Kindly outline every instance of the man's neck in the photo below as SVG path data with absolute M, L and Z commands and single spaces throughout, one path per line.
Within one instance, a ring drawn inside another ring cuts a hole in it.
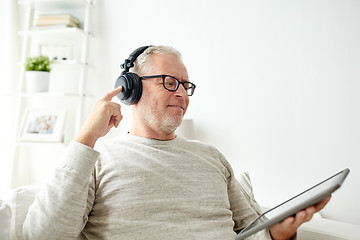
M 159 140 L 170 140 L 174 139 L 176 135 L 175 135 L 174 131 L 169 132 L 152 129 L 150 129 L 142 127 L 136 127 L 135 128 L 134 123 L 130 131 L 129 130 L 129 134 L 135 135 L 135 136 L 147 138 Z

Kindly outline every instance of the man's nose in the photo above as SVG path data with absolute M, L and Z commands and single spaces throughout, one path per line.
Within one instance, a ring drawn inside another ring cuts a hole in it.
M 183 83 L 182 85 L 181 83 L 179 87 L 176 91 L 177 96 L 182 97 L 188 97 L 187 91 L 186 90 L 184 86 L 183 87 Z

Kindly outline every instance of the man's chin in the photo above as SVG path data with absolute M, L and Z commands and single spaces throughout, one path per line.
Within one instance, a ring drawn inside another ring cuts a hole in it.
M 162 126 L 163 129 L 167 129 L 169 132 L 173 132 L 181 125 L 183 117 L 176 117 L 170 116 L 172 117 L 166 117 L 163 119 Z

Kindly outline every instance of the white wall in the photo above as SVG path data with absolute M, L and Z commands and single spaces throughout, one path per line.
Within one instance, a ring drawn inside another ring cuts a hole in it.
M 15 112 L 14 109 L 14 101 L 15 99 L 12 94 L 15 88 L 15 81 L 12 80 L 17 78 L 18 66 L 18 56 L 19 54 L 16 47 L 18 42 L 16 33 L 17 25 L 17 9 L 15 1 L 6 1 L 1 2 L 0 15 L 0 31 L 1 35 L 0 40 L 0 51 L 1 55 L 0 62 L 0 109 L 1 113 L 0 122 L 0 131 L 1 135 L 0 142 L 0 150 L 1 154 L 0 163 L 0 193 L 11 186 L 12 161 L 13 155 L 13 149 L 11 144 L 15 130 L 13 125 Z
M 150 1 L 143 0 L 131 1 L 106 0 L 96 2 L 94 37 L 91 56 L 97 69 L 93 75 L 101 82 L 100 90 L 95 88 L 99 96 L 112 89 L 115 79 L 120 73 L 119 64 L 137 47 L 149 44 L 172 45 L 182 52 L 192 81 L 198 85 L 187 116 L 194 120 L 197 138 L 218 147 L 227 157 L 237 174 L 244 170 L 250 171 L 258 200 L 263 205 L 271 206 L 280 202 L 345 167 L 349 167 L 351 172 L 343 187 L 334 196 L 326 211 L 328 217 L 360 224 L 359 210 L 360 194 L 358 190 L 360 186 L 360 95 L 360 67 L 360 1 L 317 0 L 291 1 L 286 0 L 226 1 L 194 1 L 186 0 L 168 1 L 164 0 Z M 128 108 L 124 107 L 124 121 L 118 133 L 129 129 L 130 118 Z

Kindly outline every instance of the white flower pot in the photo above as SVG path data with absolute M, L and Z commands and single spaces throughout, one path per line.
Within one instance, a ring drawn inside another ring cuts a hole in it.
M 50 72 L 38 71 L 26 71 L 27 91 L 31 93 L 38 92 L 46 92 L 49 90 L 49 86 Z

